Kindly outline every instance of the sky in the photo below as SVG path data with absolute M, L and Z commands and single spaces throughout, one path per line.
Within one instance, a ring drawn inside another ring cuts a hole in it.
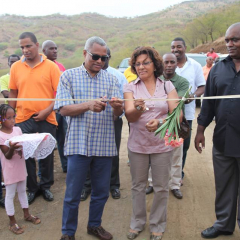
M 39 16 L 50 15 L 56 13 L 67 15 L 71 15 L 80 14 L 84 12 L 95 12 L 106 16 L 117 17 L 131 17 L 140 16 L 159 11 L 164 9 L 170 6 L 184 1 L 182 0 L 120 0 L 57 0 L 5 0 L 1 0 L 0 15 L 5 14 L 11 14 L 27 16 Z

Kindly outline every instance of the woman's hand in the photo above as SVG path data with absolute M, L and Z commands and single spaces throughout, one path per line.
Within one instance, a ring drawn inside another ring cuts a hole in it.
M 146 107 L 145 102 L 143 99 L 135 99 L 133 103 L 134 103 L 134 105 L 135 109 L 142 112 L 146 111 Z
M 146 125 L 147 130 L 150 132 L 155 132 L 158 128 L 159 124 L 159 120 L 157 119 L 151 119 Z

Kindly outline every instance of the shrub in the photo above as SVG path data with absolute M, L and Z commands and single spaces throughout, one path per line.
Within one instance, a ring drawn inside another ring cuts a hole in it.
M 1 43 L 0 44 L 0 51 L 2 51 L 8 48 L 8 43 L 4 42 L 3 42 Z

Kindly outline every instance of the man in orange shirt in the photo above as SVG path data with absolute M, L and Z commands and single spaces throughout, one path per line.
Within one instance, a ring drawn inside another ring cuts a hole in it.
M 10 74 L 10 84 L 9 82 L 10 93 L 9 98 L 38 98 L 53 99 L 57 88 L 60 76 L 60 71 L 55 63 L 47 59 L 45 55 L 39 54 L 38 50 L 39 44 L 34 34 L 30 32 L 23 32 L 19 38 L 19 44 L 22 50 L 23 56 L 21 59 L 12 66 Z M 9 101 L 9 105 L 17 109 L 16 124 L 21 128 L 23 133 L 41 133 L 46 132 L 52 134 L 55 138 L 57 122 L 55 114 L 53 111 L 54 101 L 41 101 L 41 102 L 29 100 L 30 101 Z M 26 162 L 28 176 L 27 180 L 28 194 L 28 200 L 30 205 L 41 191 L 43 196 L 46 201 L 53 201 L 53 195 L 50 190 L 50 187 L 54 184 L 53 169 L 53 153 L 41 161 L 40 168 L 41 174 L 40 183 L 37 182 L 36 171 L 36 164 L 35 159 L 29 158 Z
M 206 61 L 206 65 L 203 67 L 202 67 L 205 80 L 207 80 L 208 75 L 213 65 L 214 60 L 213 59 L 212 57 L 207 57 Z

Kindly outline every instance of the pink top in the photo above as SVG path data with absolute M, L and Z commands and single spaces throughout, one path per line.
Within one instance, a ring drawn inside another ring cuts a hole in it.
M 146 106 L 150 109 L 143 113 L 139 119 L 139 120 L 133 123 L 130 123 L 130 133 L 128 141 L 128 148 L 133 152 L 148 154 L 167 152 L 174 149 L 170 146 L 165 146 L 165 142 L 164 139 L 160 139 L 158 134 L 156 137 L 154 132 L 148 132 L 145 126 L 149 120 L 153 119 L 166 118 L 168 113 L 168 105 L 166 101 L 146 101 Z M 155 93 L 152 97 L 142 81 L 139 78 L 134 81 L 128 84 L 124 85 L 124 92 L 132 92 L 135 99 L 146 99 L 163 98 L 167 98 L 167 94 L 168 93 L 175 89 L 171 81 L 166 81 L 165 86 L 167 93 L 166 93 L 164 89 L 164 81 L 157 77 Z
M 5 185 L 7 185 L 26 180 L 27 174 L 25 159 L 20 157 L 17 152 L 13 155 L 12 159 L 6 159 L 4 155 L 0 149 L 0 157 L 2 168 L 3 176 Z M 22 135 L 22 130 L 18 127 L 13 127 L 13 132 L 10 134 L 5 133 L 1 131 L 0 132 L 0 145 L 4 145 L 4 142 L 9 139 L 15 136 Z
M 213 52 L 214 53 L 208 52 L 207 55 L 207 57 L 212 57 L 213 59 L 214 60 L 219 57 L 217 53 Z
M 66 70 L 64 66 L 60 63 L 54 60 L 55 64 L 58 66 L 60 71 L 63 72 Z

